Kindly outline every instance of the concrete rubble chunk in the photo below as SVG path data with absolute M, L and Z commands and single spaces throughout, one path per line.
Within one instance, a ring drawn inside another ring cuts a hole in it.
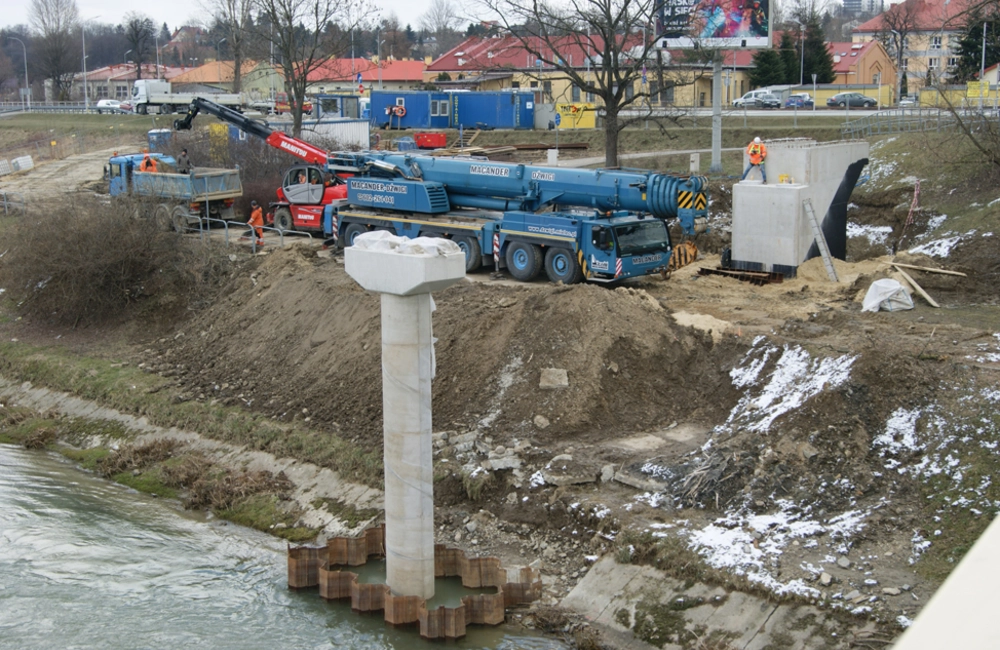
M 833 577 L 829 573 L 823 572 L 819 578 L 820 584 L 823 586 L 829 586 L 832 582 Z
M 846 569 L 850 568 L 852 563 L 848 558 L 844 556 L 840 556 L 837 560 L 837 565 L 842 568 Z
M 600 479 L 602 483 L 610 482 L 614 479 L 615 473 L 615 467 L 613 464 L 609 464 L 602 467 L 601 472 Z
M 886 595 L 894 596 L 898 596 L 903 592 L 898 588 L 890 587 L 886 587 L 882 589 L 882 593 Z
M 859 598 L 863 597 L 859 590 L 855 589 L 845 595 L 844 599 L 848 601 L 852 601 Z
M 536 415 L 533 419 L 534 425 L 539 429 L 545 429 L 550 425 L 550 421 L 546 417 L 542 415 Z
M 541 375 L 539 383 L 539 388 L 548 390 L 565 388 L 569 386 L 568 374 L 565 369 L 551 368 L 546 368 L 541 370 Z
M 573 461 L 572 455 L 568 454 L 561 454 L 552 458 L 551 463 L 553 464 L 564 463 Z

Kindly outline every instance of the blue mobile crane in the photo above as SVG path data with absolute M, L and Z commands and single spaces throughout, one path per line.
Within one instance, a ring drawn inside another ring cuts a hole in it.
M 346 182 L 346 197 L 324 201 L 321 222 L 313 221 L 307 229 L 323 233 L 331 242 L 350 247 L 359 233 L 385 229 L 407 237 L 432 236 L 453 239 L 466 253 L 466 268 L 471 272 L 491 263 L 496 271 L 505 267 L 517 280 L 528 281 L 538 278 L 543 268 L 551 281 L 569 284 L 584 280 L 607 283 L 667 270 L 672 249 L 665 221 L 677 218 L 684 233 L 693 235 L 706 229 L 707 202 L 704 177 L 625 169 L 601 170 L 554 168 L 467 158 L 447 158 L 384 152 L 328 152 L 323 170 Z M 190 128 L 191 119 L 202 110 L 236 125 L 288 152 L 290 136 L 275 137 L 267 126 L 198 97 L 192 105 L 187 118 L 174 124 L 177 129 Z

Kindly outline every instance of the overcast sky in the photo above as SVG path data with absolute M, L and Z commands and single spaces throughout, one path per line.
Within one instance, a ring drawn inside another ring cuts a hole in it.
M 132 6 L 124 5 L 118 0 L 77 0 L 80 18 L 84 20 L 97 17 L 97 22 L 115 24 L 121 23 L 126 12 L 135 10 L 148 15 L 159 28 L 165 21 L 171 30 L 186 24 L 207 22 L 207 12 L 202 8 L 203 3 L 198 0 L 170 0 L 166 2 L 137 3 Z M 417 30 L 420 16 L 429 8 L 430 0 L 373 0 L 375 6 L 379 7 L 383 16 L 395 12 L 402 27 L 408 23 Z M 28 0 L 13 0 L 4 4 L 0 25 L 9 26 L 28 23 Z

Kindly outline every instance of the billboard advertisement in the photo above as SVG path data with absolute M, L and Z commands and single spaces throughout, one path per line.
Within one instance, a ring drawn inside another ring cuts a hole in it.
M 698 47 L 709 49 L 770 48 L 770 0 L 661 0 L 657 14 L 656 26 L 657 46 L 664 49 L 686 49 Z

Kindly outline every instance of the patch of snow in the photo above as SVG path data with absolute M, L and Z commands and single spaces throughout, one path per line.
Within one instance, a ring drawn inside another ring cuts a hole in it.
M 791 347 L 785 344 L 773 370 L 756 396 L 745 394 L 731 412 L 724 426 L 742 425 L 751 431 L 766 432 L 778 417 L 801 406 L 805 401 L 828 388 L 835 388 L 847 381 L 851 366 L 857 357 L 849 355 L 816 359 L 800 346 Z M 768 359 L 779 351 L 776 346 L 767 345 L 751 349 L 739 367 L 733 370 L 730 374 L 736 387 L 745 388 L 757 385 L 762 371 Z
M 872 244 L 877 244 L 884 245 L 893 231 L 893 227 L 854 224 L 849 222 L 847 225 L 847 236 L 850 238 L 856 238 L 861 237 L 865 238 Z
M 880 454 L 883 458 L 888 454 L 896 455 L 903 451 L 913 452 L 922 450 L 924 446 L 917 441 L 916 428 L 917 421 L 921 414 L 921 409 L 908 410 L 904 408 L 897 408 L 886 423 L 885 431 L 874 438 L 872 443 L 874 447 L 880 448 Z

